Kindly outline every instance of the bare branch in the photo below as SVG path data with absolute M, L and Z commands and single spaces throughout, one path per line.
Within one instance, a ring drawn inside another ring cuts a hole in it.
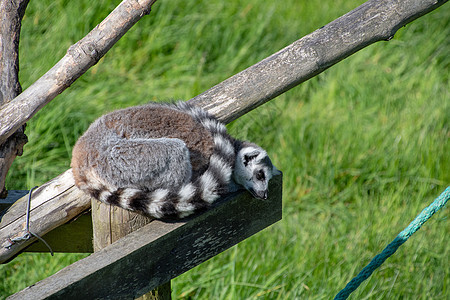
M 18 49 L 21 26 L 21 22 L 26 8 L 28 4 L 29 0 L 20 0 L 12 1 L 2 0 L 0 3 L 0 16 L 2 16 L 2 20 L 0 24 L 0 105 L 7 103 L 19 95 L 21 91 L 21 87 L 18 79 L 19 63 Z M 8 195 L 5 186 L 5 179 L 11 165 L 15 157 L 22 154 L 24 144 L 28 141 L 24 131 L 25 127 L 23 123 L 10 137 L 3 142 L 0 142 L 0 198 L 4 198 Z
M 3 105 L 0 109 L 0 144 L 2 143 L 23 124 L 29 120 L 34 114 L 68 87 L 92 66 L 97 63 L 116 42 L 141 18 L 150 12 L 151 7 L 156 0 L 123 0 L 115 10 L 110 14 L 86 36 L 78 42 L 69 48 L 65 56 L 51 69 L 12 101 Z
M 23 153 L 23 147 L 28 141 L 27 137 L 24 133 L 24 127 L 21 127 L 0 146 L 0 198 L 6 198 L 7 194 L 8 194 L 5 185 L 6 176 L 16 156 L 21 156 Z
M 0 102 L 0 106 L 3 104 L 8 102 L 21 93 L 21 87 L 18 78 L 19 60 L 18 55 L 18 51 L 21 23 L 25 10 L 28 4 L 29 0 L 20 0 L 14 1 L 2 0 L 0 3 L 0 15 L 2 16 L 2 20 L 0 24 Z
M 375 42 L 391 39 L 399 28 L 427 13 L 448 1 L 446 0 L 407 0 L 403 1 L 383 0 L 370 0 L 350 12 L 321 28 L 293 43 L 285 48 L 256 64 L 215 86 L 190 100 L 194 104 L 204 108 L 223 121 L 228 123 L 299 84 L 315 76 L 340 61 L 361 49 Z

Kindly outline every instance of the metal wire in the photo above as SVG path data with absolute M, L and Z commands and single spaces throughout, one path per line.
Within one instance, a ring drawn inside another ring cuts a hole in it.
M 37 186 L 36 186 L 31 189 L 30 190 L 27 203 L 26 218 L 26 224 L 25 233 L 21 236 L 13 238 L 8 238 L 8 244 L 4 247 L 8 249 L 9 249 L 16 243 L 28 240 L 33 236 L 35 237 L 43 243 L 44 243 L 49 250 L 51 255 L 53 256 L 54 255 L 53 251 L 48 243 L 42 238 L 38 235 L 30 231 L 30 221 L 31 201 L 32 193 L 35 188 L 37 188 Z

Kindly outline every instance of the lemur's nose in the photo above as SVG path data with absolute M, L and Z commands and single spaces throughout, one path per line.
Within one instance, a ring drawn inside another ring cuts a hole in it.
M 263 200 L 267 200 L 268 196 L 268 190 L 261 190 L 259 191 L 255 191 L 254 194 L 255 198 L 261 199 Z
M 269 199 L 268 198 L 268 190 L 265 190 L 263 194 L 263 195 L 262 199 L 265 200 Z

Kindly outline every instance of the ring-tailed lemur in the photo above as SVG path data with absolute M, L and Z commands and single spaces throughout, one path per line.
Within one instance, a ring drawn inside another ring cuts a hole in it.
M 242 187 L 248 190 L 255 198 L 266 199 L 268 191 L 268 181 L 279 172 L 273 165 L 266 152 L 260 147 L 252 143 L 237 140 L 228 135 L 225 126 L 212 116 L 203 110 L 183 102 L 172 104 L 160 104 L 154 103 L 115 111 L 98 118 L 79 139 L 73 149 L 72 167 L 76 186 L 98 200 L 130 210 L 140 212 L 156 218 L 183 218 L 207 207 L 221 196 Z

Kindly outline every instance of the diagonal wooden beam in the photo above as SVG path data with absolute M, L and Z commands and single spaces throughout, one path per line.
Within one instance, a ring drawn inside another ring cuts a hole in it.
M 193 104 L 203 107 L 222 121 L 228 123 L 301 83 L 313 77 L 342 60 L 365 47 L 379 41 L 391 40 L 398 29 L 447 2 L 447 0 L 404 0 L 400 1 L 386 0 L 370 0 L 346 14 L 300 39 L 256 64 L 231 77 L 190 100 Z

